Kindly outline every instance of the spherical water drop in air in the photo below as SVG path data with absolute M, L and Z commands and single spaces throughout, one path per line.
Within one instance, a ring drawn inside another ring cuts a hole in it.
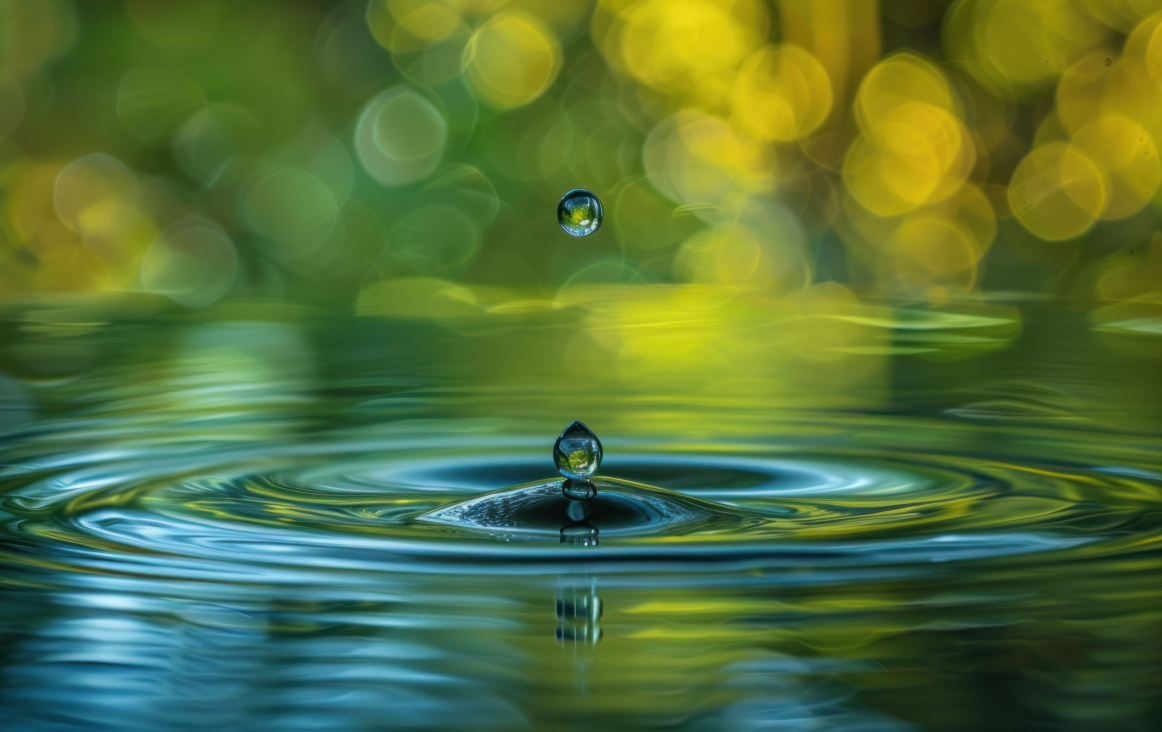
M 593 233 L 600 227 L 603 216 L 603 209 L 600 200 L 590 191 L 583 189 L 575 189 L 566 193 L 562 198 L 559 204 L 557 213 L 560 226 L 567 233 L 575 237 L 584 237 Z

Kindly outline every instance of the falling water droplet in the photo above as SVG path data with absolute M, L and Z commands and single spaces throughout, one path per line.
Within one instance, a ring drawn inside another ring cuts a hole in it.
M 559 472 L 568 479 L 587 481 L 595 474 L 599 467 L 603 456 L 602 446 L 596 435 L 580 421 L 573 421 L 558 437 L 553 450 L 555 464 Z
M 566 193 L 562 198 L 558 206 L 557 213 L 560 226 L 567 233 L 575 237 L 584 237 L 593 233 L 600 227 L 603 217 L 603 210 L 601 202 L 596 195 L 586 189 L 574 189 Z

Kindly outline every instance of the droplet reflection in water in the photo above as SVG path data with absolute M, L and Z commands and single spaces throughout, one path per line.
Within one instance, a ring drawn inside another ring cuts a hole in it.
M 601 202 L 596 195 L 585 189 L 573 189 L 566 193 L 559 203 L 557 212 L 559 224 L 564 231 L 574 237 L 584 237 L 594 233 L 600 227 L 603 217 L 603 210 Z
M 557 640 L 563 643 L 567 641 L 579 642 L 583 644 L 596 644 L 601 638 L 603 634 L 599 624 L 603 613 L 603 603 L 593 587 L 578 586 L 558 588 L 555 604 L 555 611 L 558 622 L 556 633 Z M 564 529 L 561 540 L 565 541 Z
M 579 421 L 574 421 L 562 432 L 555 443 L 553 453 L 557 470 L 568 479 L 586 480 L 594 475 L 600 466 L 603 455 L 602 445 L 597 437 L 586 425 Z
M 599 545 L 599 529 L 585 521 L 579 521 L 572 524 L 562 527 L 560 531 L 560 539 L 561 543 L 585 547 Z

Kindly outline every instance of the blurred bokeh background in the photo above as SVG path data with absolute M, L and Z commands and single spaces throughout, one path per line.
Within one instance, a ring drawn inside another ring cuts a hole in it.
M 93 4 L 63 0 L 0 0 L 0 300 L 10 303 L 66 295 L 95 306 L 128 291 L 191 310 L 257 300 L 295 303 L 332 312 L 428 317 L 560 301 L 574 285 L 670 285 L 668 298 L 681 300 L 724 288 L 782 298 L 829 283 L 815 299 L 913 298 L 934 304 L 989 292 L 1061 297 L 1111 323 L 1152 320 L 1162 303 L 1162 238 L 1158 237 L 1162 92 L 1162 0 L 396 0 L 128 0 Z M 592 189 L 606 203 L 606 225 L 589 239 L 574 241 L 558 231 L 553 213 L 559 196 L 575 186 Z
M 0 0 L 0 727 L 23 730 L 458 729 L 466 719 L 499 729 L 1154 730 L 1161 715 L 1162 379 L 1162 0 Z M 552 475 L 552 438 L 580 418 L 606 442 L 605 472 L 740 509 L 731 528 L 672 528 L 622 539 L 605 524 L 599 548 L 455 534 L 416 519 L 443 504 Z M 555 217 L 561 195 L 586 187 L 604 201 L 604 226 L 583 240 L 564 234 Z

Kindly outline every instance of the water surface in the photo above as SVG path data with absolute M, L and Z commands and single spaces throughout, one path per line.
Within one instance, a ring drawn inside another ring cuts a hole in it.
M 835 344 L 832 361 L 779 345 L 722 359 L 575 346 L 579 323 L 570 309 L 483 321 L 225 316 L 215 323 L 162 317 L 81 319 L 69 308 L 30 307 L 6 320 L 0 392 L 6 429 L 0 451 L 0 715 L 19 730 L 576 729 L 788 730 L 1147 729 L 1159 715 L 1162 447 L 1152 335 L 1115 343 L 1074 314 L 1044 303 L 1022 303 L 1001 317 L 906 305 L 844 316 L 865 340 Z M 541 510 L 535 524 L 482 527 L 441 510 L 516 486 L 553 484 L 552 440 L 574 418 L 598 432 L 606 450 L 600 474 L 625 502 L 577 523 Z

